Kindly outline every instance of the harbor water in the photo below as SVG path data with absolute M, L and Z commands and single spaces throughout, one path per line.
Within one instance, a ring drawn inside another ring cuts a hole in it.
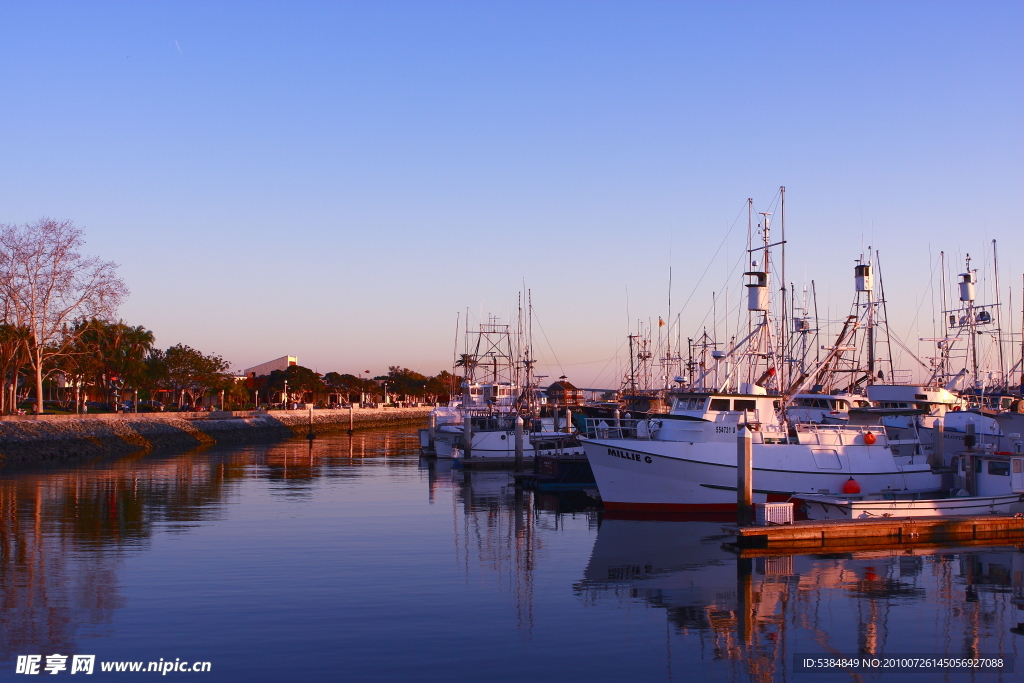
M 796 658 L 884 657 L 894 654 L 960 659 L 999 656 L 1021 671 L 1024 639 L 1024 551 L 1014 546 L 867 551 L 854 553 L 739 558 L 727 548 L 721 520 L 619 518 L 603 513 L 593 491 L 537 492 L 516 490 L 507 472 L 465 471 L 420 458 L 415 428 L 389 428 L 279 443 L 163 455 L 140 455 L 59 468 L 0 470 L 0 679 L 14 679 L 19 657 L 38 655 L 40 676 L 51 655 L 67 656 L 67 677 L 74 655 L 95 655 L 92 680 L 153 679 L 148 664 L 209 662 L 209 672 L 171 670 L 165 676 L 200 681 L 688 681 L 1019 680 L 1024 674 L 948 668 L 939 673 L 830 668 L 809 673 L 795 671 Z M 142 662 L 143 672 L 103 671 L 102 664 Z

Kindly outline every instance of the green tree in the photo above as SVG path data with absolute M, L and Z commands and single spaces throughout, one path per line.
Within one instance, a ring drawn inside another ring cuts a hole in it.
M 43 382 L 47 367 L 53 367 L 55 358 L 62 354 L 74 328 L 69 326 L 73 320 L 110 317 L 129 290 L 116 275 L 116 264 L 93 257 L 83 257 L 78 250 L 84 245 L 83 232 L 70 221 L 60 222 L 44 218 L 31 224 L 0 226 L 0 295 L 3 299 L 6 322 L 29 329 L 33 341 L 29 350 L 29 363 L 35 374 L 37 413 L 43 413 Z
M 420 397 L 424 396 L 428 378 L 424 375 L 399 366 L 390 366 L 387 378 L 391 394 L 403 397 L 399 400 L 407 400 L 411 397 Z
M 0 414 L 11 414 L 17 409 L 17 390 L 22 371 L 29 363 L 30 346 L 32 339 L 31 331 L 27 328 L 9 324 L 0 324 L 0 378 L 2 386 L 0 393 Z
M 163 354 L 163 363 L 166 368 L 166 376 L 164 380 L 164 387 L 172 390 L 178 398 L 179 408 L 187 404 L 194 406 L 203 395 L 222 386 L 230 364 L 217 354 L 206 355 L 184 344 L 178 344 L 166 350 Z
M 307 393 L 312 403 L 317 393 L 323 392 L 327 387 L 319 374 L 308 368 L 294 364 L 283 371 L 276 370 L 267 375 L 267 387 L 273 391 L 278 392 L 284 391 L 284 383 L 287 382 L 289 399 L 298 393 L 300 402 L 305 402 Z

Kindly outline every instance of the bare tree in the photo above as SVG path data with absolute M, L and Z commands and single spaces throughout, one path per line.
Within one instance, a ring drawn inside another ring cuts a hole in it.
M 116 276 L 116 264 L 93 257 L 83 257 L 78 251 L 84 243 L 82 230 L 69 221 L 59 221 L 43 218 L 33 223 L 0 226 L 0 292 L 4 298 L 11 324 L 29 329 L 31 339 L 29 363 L 35 373 L 36 384 L 37 414 L 43 414 L 43 386 L 44 368 L 73 338 L 76 320 L 92 318 L 111 318 L 128 291 L 123 281 Z

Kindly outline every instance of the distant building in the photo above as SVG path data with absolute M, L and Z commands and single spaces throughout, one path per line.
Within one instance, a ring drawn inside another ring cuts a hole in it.
M 546 391 L 549 403 L 556 403 L 562 406 L 568 406 L 583 405 L 585 402 L 583 390 L 576 387 L 567 380 L 565 376 L 561 376 L 559 380 L 551 384 Z
M 297 365 L 297 357 L 285 356 L 244 370 L 244 375 L 249 378 L 255 377 L 266 376 L 275 370 L 284 371 L 289 367 Z

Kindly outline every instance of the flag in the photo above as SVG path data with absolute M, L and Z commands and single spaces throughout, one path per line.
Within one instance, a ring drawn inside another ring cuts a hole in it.
M 664 320 L 659 316 L 659 328 L 664 326 L 665 324 Z

